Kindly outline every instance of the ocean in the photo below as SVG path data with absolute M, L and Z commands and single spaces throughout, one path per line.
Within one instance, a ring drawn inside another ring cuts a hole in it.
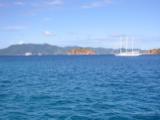
M 160 120 L 160 56 L 151 56 L 129 57 L 101 56 L 49 56 L 11 57 L 0 57 L 0 120 Z

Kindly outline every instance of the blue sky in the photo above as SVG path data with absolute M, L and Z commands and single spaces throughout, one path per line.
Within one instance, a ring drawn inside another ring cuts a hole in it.
M 12 44 L 33 43 L 47 43 L 55 45 L 64 46 L 72 46 L 76 45 L 81 46 L 100 47 L 113 48 L 118 48 L 120 45 L 120 36 L 127 36 L 131 39 L 135 39 L 135 46 L 142 49 L 159 48 L 160 46 L 160 14 L 159 16 L 160 8 L 160 0 L 0 0 L 0 48 L 6 47 Z

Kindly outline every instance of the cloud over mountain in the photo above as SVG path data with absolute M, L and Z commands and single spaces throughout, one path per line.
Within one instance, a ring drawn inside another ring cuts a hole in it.
M 43 34 L 48 37 L 49 36 L 55 36 L 56 34 L 52 32 L 48 31 L 44 31 Z

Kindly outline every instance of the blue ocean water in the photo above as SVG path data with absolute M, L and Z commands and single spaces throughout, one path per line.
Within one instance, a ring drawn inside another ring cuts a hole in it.
M 125 57 L 105 56 L 42 56 L 40 57 L 0 57 L 0 120 L 160 120 L 160 56 L 146 56 L 126 58 Z

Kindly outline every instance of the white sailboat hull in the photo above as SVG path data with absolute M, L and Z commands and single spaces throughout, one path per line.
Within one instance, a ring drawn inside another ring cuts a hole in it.
M 123 56 L 126 57 L 124 56 L 129 57 L 133 57 L 140 56 L 142 55 L 138 52 L 124 52 L 126 53 L 121 53 L 114 55 L 117 56 Z

